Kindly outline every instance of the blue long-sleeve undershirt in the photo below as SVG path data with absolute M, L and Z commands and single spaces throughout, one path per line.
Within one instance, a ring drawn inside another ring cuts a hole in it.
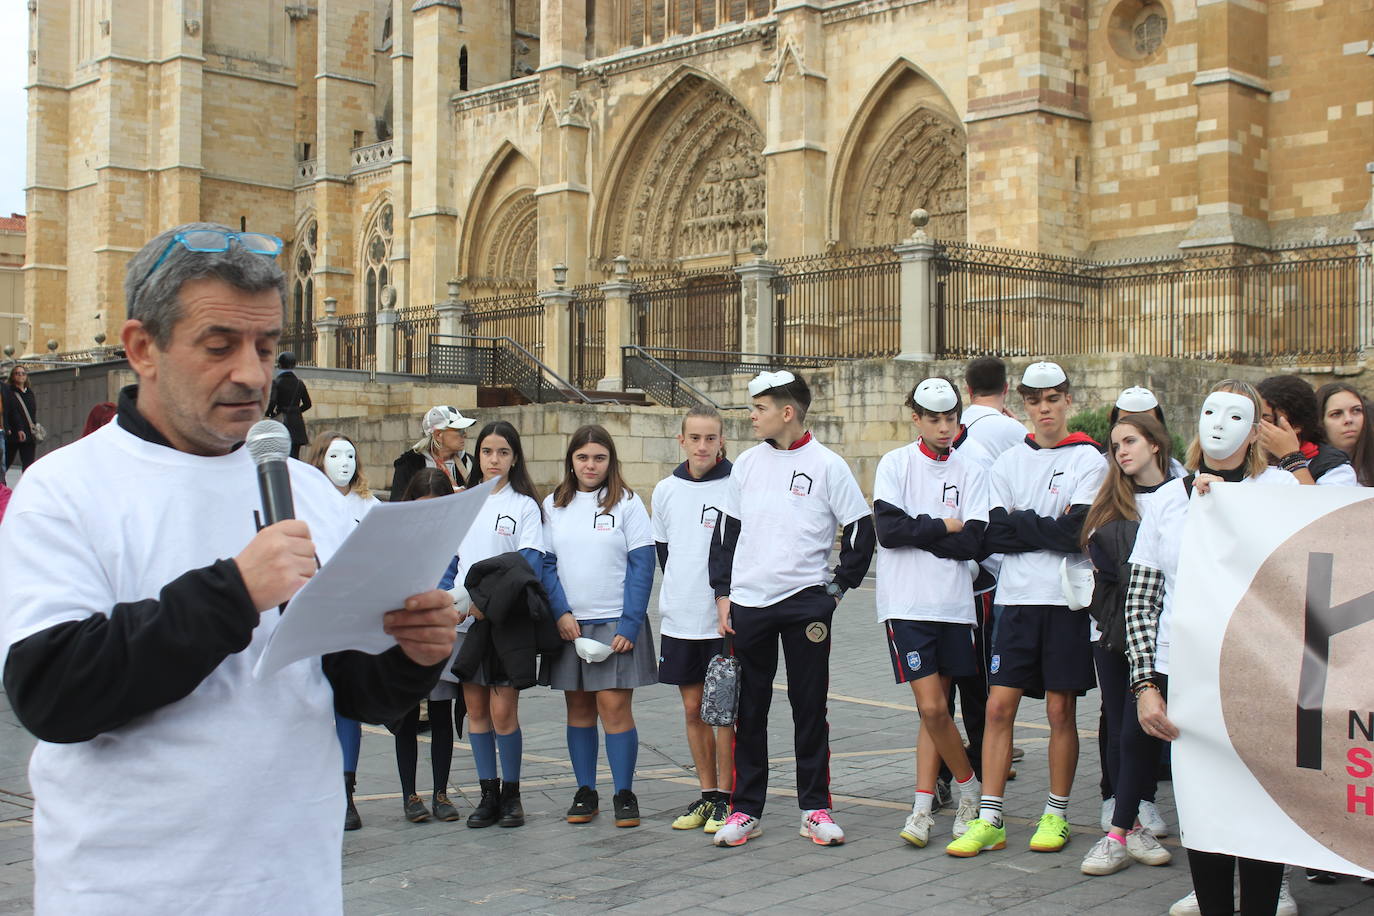
M 627 556 L 622 613 L 617 626 L 617 634 L 632 642 L 636 641 L 647 614 L 647 608 L 653 583 L 656 552 L 652 544 L 631 550 Z

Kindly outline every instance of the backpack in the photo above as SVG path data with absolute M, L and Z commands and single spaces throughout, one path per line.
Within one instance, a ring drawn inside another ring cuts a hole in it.
M 740 663 L 732 654 L 732 638 L 727 634 L 722 652 L 711 659 L 706 669 L 700 715 L 702 722 L 712 726 L 729 726 L 735 724 L 738 708 Z

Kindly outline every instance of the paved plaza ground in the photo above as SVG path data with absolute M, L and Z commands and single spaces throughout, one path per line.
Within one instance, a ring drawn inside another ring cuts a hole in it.
M 1186 863 L 1172 836 L 1165 841 L 1176 855 L 1171 867 L 1134 866 L 1113 876 L 1090 878 L 1079 873 L 1080 860 L 1098 834 L 1097 693 L 1089 694 L 1078 710 L 1083 753 L 1070 811 L 1075 837 L 1062 854 L 1033 853 L 1026 846 L 1047 792 L 1046 746 L 1048 733 L 1042 702 L 1027 701 L 1021 709 L 1015 740 L 1027 753 L 1007 791 L 1009 849 L 962 861 L 943 854 L 953 815 L 942 811 L 929 848 L 911 849 L 896 836 L 911 805 L 916 716 L 909 688 L 893 685 L 883 634 L 874 617 L 872 580 L 848 596 L 836 617 L 830 697 L 831 766 L 836 818 L 848 834 L 845 846 L 823 849 L 799 837 L 785 680 L 779 672 L 770 741 L 773 768 L 763 836 L 738 849 L 715 848 L 703 833 L 670 830 L 670 821 L 697 793 L 675 688 L 659 687 L 636 691 L 635 710 L 641 741 L 636 789 L 644 818 L 640 828 L 616 829 L 610 816 L 610 780 L 602 752 L 602 815 L 587 825 L 567 825 L 562 817 L 576 788 L 566 754 L 562 696 L 538 687 L 522 693 L 521 715 L 526 751 L 522 788 L 528 823 L 523 828 L 470 830 L 460 822 L 411 824 L 403 819 L 391 737 L 383 728 L 365 728 L 357 800 L 365 826 L 344 838 L 344 894 L 348 914 L 433 913 L 639 913 L 653 916 L 719 906 L 724 912 L 812 912 L 980 914 L 1160 914 L 1191 889 Z M 0 712 L 0 913 L 28 912 L 32 907 L 31 798 L 25 772 L 32 739 L 18 725 L 6 702 Z M 1304 915 L 1374 913 L 1374 890 L 1349 879 L 1332 886 L 1312 886 L 1298 877 L 1293 889 Z M 451 782 L 464 818 L 476 799 L 476 779 L 467 745 L 459 740 Z M 420 750 L 419 785 L 427 798 L 430 781 L 427 744 Z M 1176 825 L 1170 785 L 1161 784 L 1160 806 L 1172 826 Z M 89 786 L 84 788 L 90 805 L 118 787 Z

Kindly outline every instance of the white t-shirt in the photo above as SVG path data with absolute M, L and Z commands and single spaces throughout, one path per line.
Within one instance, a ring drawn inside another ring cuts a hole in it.
M 983 405 L 971 404 L 964 409 L 959 422 L 968 429 L 969 437 L 979 443 L 995 458 L 1004 452 L 1022 443 L 1028 432 L 1023 424 L 993 408 Z
M 1106 462 L 1096 446 L 1087 441 L 1042 449 L 1027 440 L 1022 445 L 1004 452 L 996 461 L 990 474 L 991 503 L 1009 511 L 1028 509 L 1041 516 L 1059 518 L 1071 506 L 1091 506 L 1107 470 Z M 997 602 L 1004 605 L 1064 605 L 1059 568 L 1064 553 L 1047 550 L 1005 554 L 999 572 Z
M 732 468 L 726 513 L 742 522 L 732 564 L 731 602 L 748 607 L 767 607 L 809 587 L 829 583 L 831 576 L 827 564 L 838 529 L 872 514 L 845 460 L 813 438 L 795 449 L 778 449 L 764 442 L 745 451 Z
M 603 513 L 598 503 L 603 491 L 576 492 L 566 508 L 554 508 L 553 493 L 544 499 L 546 518 L 544 532 L 545 549 L 557 557 L 558 576 L 576 620 L 601 620 L 621 617 L 623 610 L 624 589 L 629 551 L 654 544 L 649 517 L 639 496 L 627 492 L 610 513 Z
M 722 521 L 729 483 L 729 475 L 706 480 L 692 480 L 674 474 L 656 484 L 651 501 L 654 540 L 668 545 L 668 557 L 659 591 L 659 605 L 662 635 L 692 640 L 717 638 L 717 612 L 708 572 L 708 560 L 711 541 Z
M 950 518 L 987 523 L 988 516 L 988 494 L 985 474 L 975 461 L 967 459 L 960 450 L 951 452 L 946 460 L 933 459 L 922 450 L 919 441 L 884 454 L 877 468 L 873 493 L 875 502 L 881 500 L 903 510 L 911 517 L 925 515 L 937 519 Z M 972 580 L 966 561 L 943 559 L 919 547 L 884 548 L 880 543 L 876 549 L 877 571 L 876 606 L 878 621 L 900 619 L 975 624 Z
M 1171 618 L 1173 614 L 1173 600 L 1184 529 L 1192 499 L 1201 498 L 1195 490 L 1190 499 L 1182 479 L 1173 479 L 1159 489 L 1145 506 L 1138 535 L 1129 562 L 1161 571 L 1165 577 L 1162 606 L 1157 629 L 1155 670 L 1162 674 L 1169 674 L 1169 659 Z M 1258 478 L 1244 478 L 1240 484 L 1298 485 L 1296 478 L 1289 472 L 1270 466 Z
M 534 500 L 506 485 L 500 490 L 491 494 L 459 545 L 457 552 L 458 564 L 454 587 L 462 587 L 472 566 L 481 561 L 504 553 L 528 549 L 544 552 L 543 527 L 539 506 Z M 467 617 L 458 627 L 458 632 L 466 632 L 473 624 L 475 618 Z
M 1346 463 L 1331 468 L 1315 481 L 1316 485 L 1329 486 L 1343 486 L 1356 487 L 1360 485 L 1352 464 Z
M 275 609 L 262 614 L 249 647 L 228 657 L 186 697 L 85 742 L 37 744 L 28 770 L 35 797 L 34 844 L 36 910 L 51 913 L 193 912 L 199 915 L 275 912 L 341 912 L 342 759 L 334 725 L 333 692 L 318 658 L 297 662 L 263 681 L 253 678 L 252 668 L 281 617 Z M 113 422 L 46 457 L 24 474 L 0 530 L 0 582 L 4 582 L 3 647 L 57 624 L 109 615 L 116 604 L 150 599 L 183 573 L 237 555 L 255 535 L 253 510 L 261 506 L 255 468 L 246 447 L 222 457 L 199 457 L 140 439 Z M 292 459 L 288 464 L 297 518 L 307 521 L 319 559 L 326 562 L 355 524 L 336 488 L 313 466 Z
M 362 518 L 376 505 L 379 504 L 379 500 L 374 496 L 363 497 L 353 490 L 343 495 L 346 502 L 348 512 L 355 522 L 361 522 Z

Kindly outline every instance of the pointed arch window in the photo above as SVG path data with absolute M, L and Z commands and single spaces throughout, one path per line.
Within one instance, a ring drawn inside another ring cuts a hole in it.
M 393 232 L 393 207 L 388 203 L 382 207 L 373 221 L 367 234 L 363 253 L 364 263 L 364 301 L 366 313 L 374 318 L 383 301 L 382 291 L 391 283 L 390 266 Z
M 311 220 L 300 234 L 296 245 L 292 264 L 290 310 L 286 324 L 303 328 L 311 326 L 314 320 L 314 297 L 313 274 L 317 250 L 317 241 L 318 229 L 316 221 Z

